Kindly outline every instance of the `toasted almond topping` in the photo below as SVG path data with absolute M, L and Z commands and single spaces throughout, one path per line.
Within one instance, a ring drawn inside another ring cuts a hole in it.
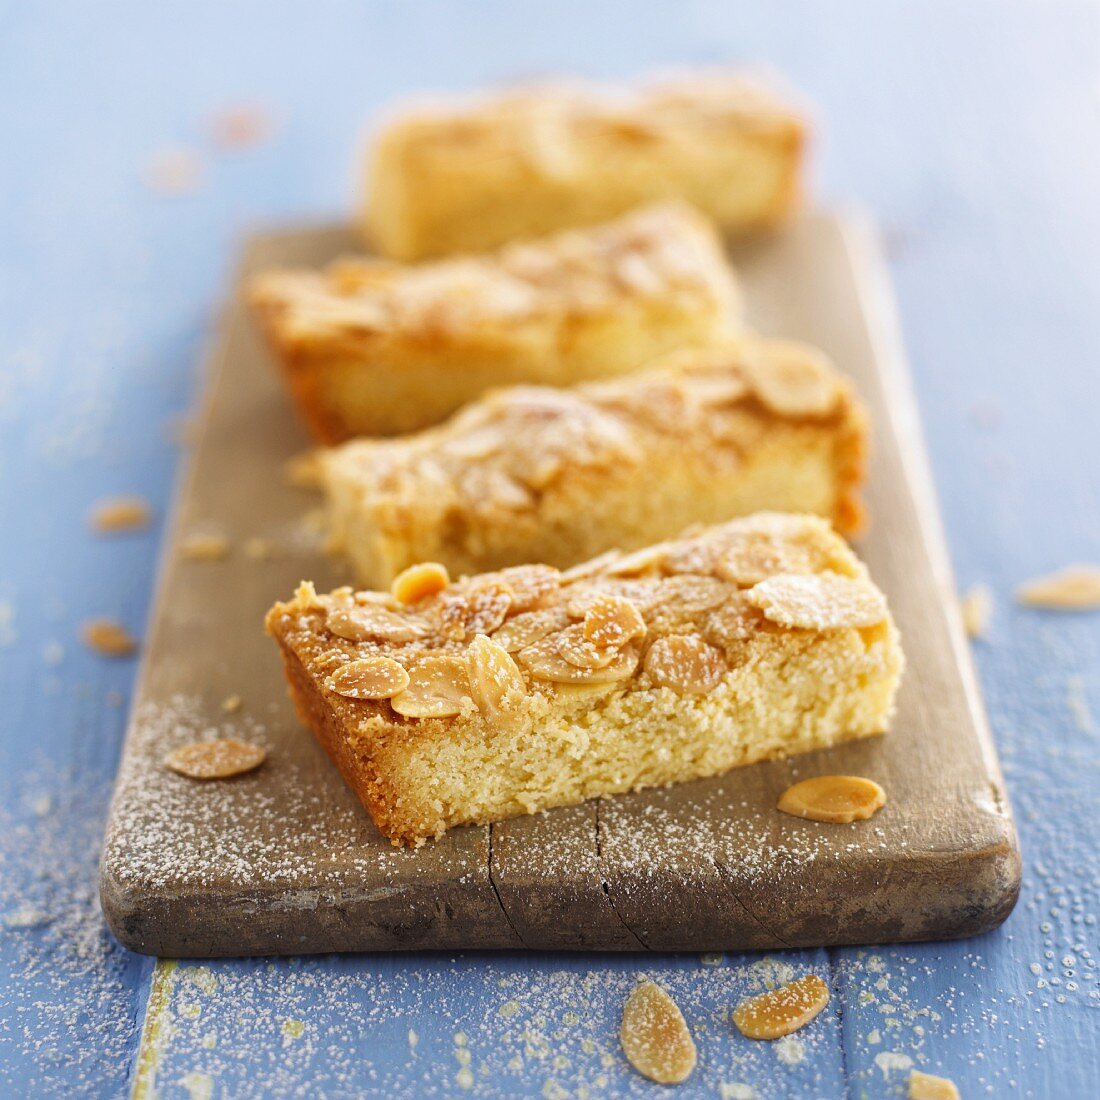
M 680 694 L 706 694 L 720 683 L 726 671 L 726 664 L 721 652 L 706 642 L 697 634 L 683 635 L 669 635 L 656 639 L 650 647 L 646 657 L 645 670 L 657 686 L 667 687 Z
M 536 607 L 546 597 L 559 589 L 561 582 L 561 572 L 554 567 L 543 565 L 523 565 L 500 570 L 499 577 L 512 591 L 512 600 L 509 614 L 526 611 Z
M 148 526 L 151 519 L 151 508 L 144 498 L 137 496 L 129 496 L 104 500 L 94 506 L 91 518 L 91 525 L 96 532 L 102 534 L 139 530 Z
M 325 681 L 325 687 L 332 692 L 351 699 L 366 700 L 388 699 L 405 690 L 409 685 L 410 677 L 402 665 L 390 658 L 376 656 L 349 662 L 335 670 Z
M 798 817 L 822 822 L 848 823 L 869 818 L 886 804 L 886 794 L 880 785 L 866 778 L 842 775 L 826 775 L 804 780 L 791 786 L 780 795 L 776 806 L 780 811 Z
M 733 1012 L 733 1022 L 747 1038 L 760 1040 L 780 1038 L 800 1029 L 812 1021 L 829 1003 L 829 991 L 824 982 L 817 976 L 810 973 L 780 988 L 743 1000 Z
M 647 625 L 635 605 L 628 600 L 617 596 L 609 595 L 597 599 L 586 611 L 583 626 L 584 639 L 597 648 L 618 648 L 635 638 L 644 638 Z
M 123 626 L 112 620 L 101 619 L 87 622 L 81 627 L 81 635 L 84 642 L 88 647 L 104 655 L 111 656 L 129 656 L 137 650 L 137 642 Z
M 668 547 L 668 543 L 660 543 L 628 554 L 619 558 L 606 570 L 609 576 L 628 576 L 640 574 L 659 568 L 663 562 Z
M 722 648 L 728 648 L 751 637 L 754 631 L 758 630 L 761 619 L 761 611 L 749 603 L 744 592 L 738 591 L 731 595 L 726 602 L 710 612 L 705 623 L 704 634 L 707 640 Z
M 444 565 L 433 562 L 427 562 L 408 567 L 395 578 L 392 585 L 392 594 L 401 604 L 413 604 L 437 594 L 449 586 L 450 578 Z
M 502 625 L 512 604 L 513 592 L 509 585 L 500 581 L 484 580 L 470 583 L 463 591 L 446 592 L 440 597 L 443 602 L 442 625 L 445 635 L 460 640 L 478 634 L 491 634 Z
M 507 620 L 492 636 L 493 640 L 512 654 L 566 627 L 569 623 L 569 616 L 562 607 L 525 612 Z
M 969 637 L 980 638 L 985 636 L 992 613 L 992 594 L 987 585 L 977 584 L 970 588 L 964 596 L 960 605 L 964 626 Z
M 597 646 L 585 638 L 583 625 L 575 624 L 553 636 L 559 654 L 567 661 L 578 668 L 587 670 L 607 667 L 617 655 L 617 648 Z
M 833 411 L 842 392 L 841 383 L 820 352 L 806 345 L 769 341 L 766 356 L 760 358 L 750 352 L 745 355 L 744 366 L 753 390 L 764 405 L 781 416 L 804 417 L 823 417 Z
M 223 711 L 230 714 L 235 713 L 241 709 L 242 705 L 242 700 L 239 695 L 234 694 L 225 698 L 222 702 L 221 706 Z
M 631 990 L 624 1005 L 620 1036 L 623 1052 L 633 1067 L 645 1077 L 662 1084 L 679 1084 L 692 1073 L 696 1063 L 696 1048 L 690 1031 L 679 1008 L 667 992 L 651 981 L 642 981 Z
M 691 574 L 667 577 L 658 590 L 661 606 L 689 615 L 706 611 L 723 603 L 732 592 L 729 585 L 713 577 Z
M 459 714 L 472 700 L 472 691 L 466 663 L 459 657 L 447 653 L 423 658 L 409 670 L 409 686 L 391 699 L 391 707 L 399 714 L 413 718 L 441 718 Z
M 337 606 L 330 609 L 327 615 L 326 624 L 328 630 L 339 637 L 352 641 L 380 640 L 398 643 L 409 642 L 425 636 L 428 632 L 426 626 L 412 617 L 391 611 L 376 604 Z
M 519 651 L 517 658 L 536 678 L 554 683 L 571 684 L 608 683 L 629 678 L 637 667 L 640 651 L 636 645 L 630 644 L 615 653 L 614 658 L 603 668 L 582 668 L 565 659 L 560 652 L 557 635 L 551 635 Z
M 1088 610 L 1100 608 L 1100 567 L 1086 564 L 1070 566 L 1053 574 L 1027 582 L 1017 590 L 1017 600 L 1026 606 L 1057 610 Z
M 925 1073 L 918 1070 L 912 1070 L 908 1082 L 908 1100 L 960 1100 L 960 1095 L 956 1085 L 950 1079 Z
M 759 608 L 769 620 L 788 628 L 827 630 L 868 627 L 886 620 L 888 613 L 885 598 L 869 581 L 827 572 L 813 575 L 781 574 L 769 578 L 750 589 L 747 597 L 750 603 Z
M 516 710 L 525 690 L 525 683 L 515 660 L 502 646 L 484 635 L 477 635 L 467 651 L 469 678 L 474 700 L 481 711 L 491 718 L 498 719 L 505 714 Z
M 184 557 L 192 560 L 203 561 L 214 561 L 223 559 L 228 555 L 230 546 L 228 539 L 223 536 L 214 534 L 193 534 L 183 539 L 181 545 L 181 551 Z
M 561 582 L 566 583 L 571 583 L 600 573 L 610 568 L 623 556 L 620 551 L 610 550 L 587 561 L 579 563 L 561 572 Z
M 166 756 L 165 763 L 170 769 L 190 778 L 201 780 L 227 778 L 247 773 L 259 767 L 266 757 L 266 750 L 259 746 L 231 739 L 195 742 L 181 747 Z

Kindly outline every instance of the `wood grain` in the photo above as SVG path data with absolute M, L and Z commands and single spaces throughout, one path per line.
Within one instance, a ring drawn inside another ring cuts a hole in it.
M 286 458 L 308 445 L 239 301 L 229 306 L 214 355 L 205 427 L 181 493 L 108 830 L 101 880 L 104 913 L 120 941 L 139 952 L 190 956 L 467 947 L 633 950 L 704 950 L 898 941 L 965 936 L 993 928 L 1010 912 L 1019 888 L 1019 858 L 1014 828 L 970 668 L 905 368 L 896 340 L 888 290 L 868 231 L 855 220 L 820 214 L 807 216 L 780 237 L 734 250 L 757 328 L 817 343 L 851 374 L 872 410 L 876 433 L 869 495 L 873 527 L 858 547 L 893 606 L 910 661 L 894 731 L 887 736 L 792 760 L 742 769 L 721 778 L 453 832 L 415 852 L 397 852 L 379 835 L 286 701 L 277 654 L 259 626 L 267 606 L 306 576 L 325 586 L 342 581 L 300 522 L 311 499 L 283 483 L 279 471 Z M 775 798 L 792 780 L 827 770 L 866 774 L 886 787 L 890 802 L 872 821 L 842 827 L 798 821 L 773 812 Z M 161 767 L 166 752 L 209 729 L 262 741 L 271 751 L 265 767 L 232 783 L 197 787 Z M 352 246 L 342 229 L 308 230 L 257 237 L 247 250 L 244 271 L 282 263 L 317 264 Z M 224 562 L 195 562 L 180 554 L 181 539 L 198 528 L 227 534 L 234 549 Z M 242 543 L 253 536 L 270 540 L 278 552 L 266 561 L 245 556 Z M 235 693 L 246 700 L 241 715 L 225 715 L 220 700 Z

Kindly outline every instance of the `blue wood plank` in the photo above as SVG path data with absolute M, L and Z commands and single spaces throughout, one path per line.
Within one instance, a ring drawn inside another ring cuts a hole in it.
M 1100 142 L 1100 18 L 1093 3 L 751 3 L 467 3 L 282 5 L 197 1 L 180 10 L 126 0 L 106 9 L 74 3 L 0 6 L 0 685 L 0 1094 L 117 1096 L 129 1087 L 153 966 L 110 945 L 93 903 L 95 852 L 134 667 L 85 654 L 74 637 L 83 618 L 110 613 L 141 632 L 177 456 L 165 426 L 197 393 L 196 360 L 243 226 L 346 209 L 361 124 L 371 110 L 401 92 L 563 69 L 619 77 L 660 63 L 740 57 L 770 61 L 820 105 L 819 187 L 831 199 L 860 198 L 888 225 L 901 310 L 953 554 L 963 582 L 986 581 L 999 597 L 991 636 L 975 652 L 1021 829 L 1027 871 L 1021 905 L 1002 931 L 969 943 L 782 955 L 782 964 L 828 975 L 835 999 L 827 1015 L 782 1052 L 737 1038 L 725 1013 L 761 974 L 754 956 L 707 966 L 694 957 L 441 956 L 234 962 L 164 971 L 144 1065 L 166 1095 L 260 1095 L 461 1094 L 468 1068 L 477 1094 L 657 1094 L 624 1066 L 614 1036 L 622 994 L 643 969 L 674 990 L 699 1033 L 702 1066 L 683 1096 L 752 1085 L 760 1096 L 899 1094 L 909 1061 L 957 1079 L 966 1095 L 1089 1096 L 1099 1076 L 1095 842 L 1100 664 L 1099 617 L 1046 615 L 1014 608 L 1010 589 L 1025 577 L 1073 559 L 1100 559 L 1096 362 L 1100 361 Z M 248 152 L 217 153 L 204 128 L 212 110 L 244 100 L 268 105 L 280 122 L 275 140 Z M 158 527 L 143 536 L 95 543 L 83 525 L 91 501 L 121 491 L 145 493 L 158 507 Z M 206 170 L 195 193 L 169 199 L 150 190 L 142 176 L 158 149 L 192 147 Z

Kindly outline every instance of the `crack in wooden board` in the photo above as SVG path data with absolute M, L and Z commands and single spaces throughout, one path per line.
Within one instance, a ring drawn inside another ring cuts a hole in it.
M 870 235 L 858 222 L 822 213 L 807 215 L 780 236 L 733 249 L 757 328 L 817 343 L 851 374 L 873 412 L 875 439 L 869 494 L 873 526 L 858 548 L 894 606 L 910 661 L 895 728 L 890 735 L 709 780 L 452 833 L 415 851 L 396 851 L 379 835 L 321 751 L 297 723 L 283 688 L 277 657 L 259 622 L 268 605 L 307 575 L 326 587 L 345 581 L 301 522 L 316 501 L 283 483 L 282 463 L 308 445 L 238 297 L 230 304 L 212 358 L 204 430 L 181 489 L 108 831 L 102 874 L 103 909 L 121 942 L 141 952 L 193 956 L 423 948 L 496 948 L 709 950 L 942 938 L 983 932 L 1005 918 L 1015 899 L 1020 873 L 1015 833 L 971 670 L 886 284 Z M 774 813 L 775 796 L 793 779 L 823 770 L 866 773 L 886 785 L 891 801 L 871 822 L 839 827 L 796 821 Z M 196 787 L 160 766 L 168 749 L 209 729 L 261 740 L 272 752 L 264 768 L 229 784 Z M 310 229 L 261 235 L 248 248 L 243 271 L 288 264 L 316 265 L 356 246 L 344 229 Z M 222 563 L 189 561 L 179 550 L 184 535 L 203 528 L 228 535 L 233 551 Z M 242 543 L 259 536 L 277 548 L 270 559 L 247 558 Z M 234 693 L 245 699 L 241 713 L 225 714 L 220 701 Z

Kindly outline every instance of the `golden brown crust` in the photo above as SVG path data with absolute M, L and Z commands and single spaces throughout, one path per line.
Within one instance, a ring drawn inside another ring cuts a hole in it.
M 370 189 L 363 218 L 366 234 L 383 254 L 407 260 L 495 246 L 511 237 L 594 223 L 656 198 L 685 198 L 733 232 L 767 229 L 784 220 L 798 203 L 806 127 L 802 113 L 778 97 L 765 82 L 742 73 L 715 69 L 671 76 L 626 89 L 563 81 L 523 87 L 464 100 L 424 103 L 403 110 L 384 124 L 370 153 Z
M 298 709 L 386 835 L 410 843 L 454 824 L 499 817 L 613 791 L 716 772 L 740 763 L 881 731 L 889 714 L 902 659 L 885 602 L 847 546 L 818 518 L 763 513 L 626 555 L 612 554 L 562 573 L 545 566 L 525 566 L 461 580 L 410 606 L 386 594 L 341 589 L 320 597 L 309 584 L 269 612 L 265 625 L 281 646 Z M 590 771 L 570 744 L 599 742 L 598 712 L 621 716 L 632 707 L 641 716 L 664 710 L 675 728 L 693 716 L 701 743 L 681 761 L 610 766 L 594 748 Z M 528 789 L 501 765 L 510 737 L 542 767 L 560 751 L 574 773 L 572 784 L 549 792 Z M 450 790 L 435 794 L 448 755 L 457 756 Z M 726 721 L 745 743 L 713 746 Z M 810 671 L 803 687 L 786 686 L 801 664 Z M 764 705 L 776 707 L 774 718 L 761 724 Z M 398 669 L 400 676 L 373 676 L 381 667 Z M 345 674 L 372 669 L 372 678 Z M 484 782 L 493 793 L 475 793 Z M 804 708 L 818 708 L 812 722 Z
M 432 424 L 492 384 L 535 382 L 558 385 L 624 373 L 672 347 L 729 333 L 736 324 L 740 305 L 735 280 L 713 226 L 686 205 L 665 203 L 645 208 L 605 225 L 531 242 L 513 243 L 493 254 L 412 267 L 372 260 L 342 261 L 324 271 L 271 271 L 249 283 L 249 297 L 307 423 L 322 442 L 333 442 L 359 434 L 390 434 Z
M 564 566 L 612 547 L 628 549 L 677 532 L 692 522 L 712 522 L 764 507 L 825 514 L 844 535 L 859 530 L 863 517 L 860 498 L 867 433 L 866 415 L 850 386 L 818 351 L 800 344 L 746 336 L 665 356 L 651 368 L 623 379 L 562 390 L 521 387 L 488 394 L 437 428 L 396 441 L 356 441 L 323 455 L 321 477 L 328 495 L 332 541 L 350 554 L 364 583 L 384 586 L 399 569 L 422 559 L 441 560 L 456 574 L 533 560 Z M 628 512 L 615 493 L 634 497 Z M 815 476 L 799 480 L 809 462 Z

